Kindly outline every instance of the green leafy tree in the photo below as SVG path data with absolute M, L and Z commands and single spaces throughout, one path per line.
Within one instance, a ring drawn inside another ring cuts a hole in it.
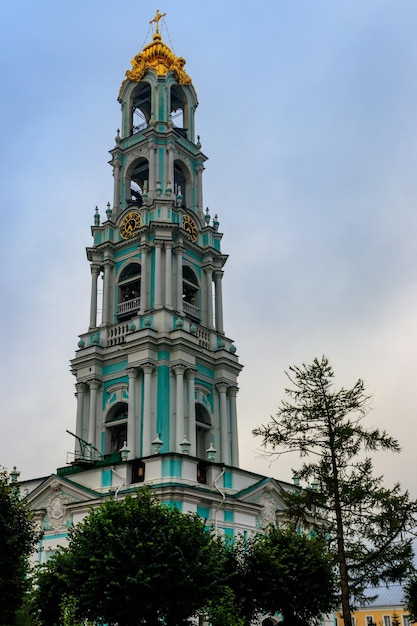
M 246 619 L 252 618 L 258 613 L 281 614 L 287 626 L 302 626 L 319 623 L 323 614 L 331 612 L 336 607 L 336 592 L 333 565 L 324 542 L 321 538 L 300 533 L 293 528 L 283 528 L 275 526 L 269 526 L 265 534 L 253 537 L 246 544 L 242 562 L 244 573 L 244 589 L 240 587 L 246 601 Z
M 110 500 L 90 512 L 82 522 L 70 530 L 68 546 L 48 562 L 47 566 L 40 572 L 35 606 L 41 624 L 48 626 L 58 623 L 57 616 L 61 617 L 62 602 L 71 607 L 72 615 L 80 619 L 98 623 L 116 623 L 120 626 L 132 626 L 137 624 L 179 626 L 214 599 L 223 573 L 224 547 L 203 524 L 197 515 L 183 514 L 176 508 L 163 505 L 147 489 L 139 490 L 136 497 L 127 497 L 122 501 Z
M 11 481 L 8 472 L 1 469 L 0 474 L 0 596 L 1 600 L 0 607 L 0 625 L 14 626 L 16 622 L 30 584 L 29 576 L 30 570 L 28 558 L 33 551 L 40 536 L 34 527 L 31 514 L 20 495 L 18 483 Z
M 297 523 L 309 524 L 319 533 L 324 533 L 338 568 L 340 587 L 340 598 L 345 626 L 351 626 L 351 602 L 363 600 L 365 587 L 401 581 L 412 569 L 412 535 L 416 526 L 417 502 L 410 500 L 407 492 L 403 493 L 397 483 L 392 489 L 384 488 L 381 477 L 374 477 L 372 462 L 367 453 L 379 450 L 400 451 L 399 443 L 384 431 L 366 428 L 361 422 L 368 411 L 370 397 L 365 394 L 363 381 L 359 380 L 351 389 L 334 389 L 334 371 L 325 357 L 310 364 L 291 368 L 287 374 L 292 386 L 285 390 L 288 399 L 282 401 L 276 417 L 268 424 L 256 429 L 253 434 L 262 437 L 262 444 L 274 454 L 297 451 L 306 460 L 296 474 L 314 487 L 287 494 L 288 515 Z
M 399 626 L 401 625 L 401 621 L 397 613 L 396 614 L 395 610 L 392 616 L 392 626 Z
M 407 609 L 410 615 L 410 622 L 417 622 L 417 574 L 414 573 L 409 579 L 406 584 L 404 589 L 405 593 L 405 601 Z

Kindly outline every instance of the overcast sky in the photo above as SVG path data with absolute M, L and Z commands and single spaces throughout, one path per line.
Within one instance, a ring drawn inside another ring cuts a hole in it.
M 0 465 L 21 469 L 23 479 L 49 474 L 64 464 L 74 442 L 65 431 L 75 429 L 74 378 L 68 370 L 80 333 L 87 331 L 89 320 L 90 272 L 84 248 L 92 243 L 90 229 L 96 204 L 104 215 L 105 205 L 113 196 L 111 167 L 107 164 L 121 116 L 116 94 L 132 57 L 142 49 L 156 7 L 165 12 L 169 35 L 161 33 L 177 55 L 184 56 L 199 98 L 196 125 L 208 161 L 204 177 L 205 205 L 219 215 L 223 252 L 229 254 L 224 280 L 225 331 L 235 342 L 243 365 L 238 398 L 241 467 L 289 481 L 299 459 L 282 457 L 271 464 L 261 457 L 250 431 L 276 413 L 286 382 L 284 370 L 325 354 L 335 368 L 337 385 L 350 387 L 361 377 L 374 401 L 366 423 L 386 429 L 401 442 L 402 454 L 377 457 L 377 468 L 390 484 L 398 480 L 416 496 L 416 369 L 417 85 L 417 3 L 413 0 L 226 0 L 168 0 L 156 5 L 146 0 L 15 0 L 2 6 L 2 35 L 0 39 L 1 133 L 0 171 L 3 262 L 0 267 L 2 301 L 0 379 L 2 434 L 0 438 Z

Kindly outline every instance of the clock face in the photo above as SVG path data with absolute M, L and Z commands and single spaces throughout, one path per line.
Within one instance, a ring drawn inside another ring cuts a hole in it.
M 187 215 L 183 215 L 183 221 L 182 225 L 183 229 L 187 232 L 188 236 L 188 238 L 191 242 L 195 242 L 197 240 L 198 232 L 197 226 L 193 219 Z
M 136 211 L 130 211 L 123 219 L 120 225 L 120 234 L 123 239 L 128 239 L 134 236 L 136 230 L 141 227 L 142 223 L 141 215 Z

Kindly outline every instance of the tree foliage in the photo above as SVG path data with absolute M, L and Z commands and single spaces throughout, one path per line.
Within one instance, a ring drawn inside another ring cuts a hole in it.
M 384 431 L 364 427 L 363 420 L 368 411 L 370 397 L 366 395 L 361 379 L 350 389 L 334 389 L 334 372 L 325 356 L 321 360 L 315 359 L 311 365 L 290 368 L 287 374 L 292 386 L 284 390 L 288 399 L 282 401 L 276 417 L 268 424 L 256 429 L 253 434 L 262 437 L 262 444 L 274 454 L 297 451 L 305 460 L 296 473 L 300 480 L 305 480 L 311 487 L 287 495 L 288 514 L 295 524 L 311 525 L 317 532 L 325 535 L 339 571 L 340 595 L 345 625 L 350 626 L 351 603 L 363 600 L 365 587 L 401 581 L 412 569 L 412 535 L 416 526 L 417 503 L 411 500 L 407 492 L 403 493 L 397 483 L 391 490 L 383 486 L 382 478 L 373 475 L 373 465 L 368 453 L 379 450 L 400 451 L 399 443 Z
M 183 514 L 176 508 L 163 505 L 146 489 L 138 490 L 137 497 L 127 497 L 122 501 L 110 500 L 90 512 L 80 524 L 70 529 L 69 545 L 54 556 L 39 573 L 35 605 L 41 625 L 48 626 L 59 623 L 63 603 L 70 606 L 79 619 L 100 623 L 116 623 L 120 626 L 131 626 L 139 624 L 176 626 L 183 624 L 210 600 L 215 598 L 218 584 L 223 572 L 223 546 L 202 523 L 197 515 Z
M 237 576 L 231 577 L 229 583 L 234 590 L 235 595 L 240 601 L 239 609 L 247 624 L 258 614 L 281 614 L 287 626 L 298 626 L 318 623 L 322 615 L 333 610 L 336 605 L 336 591 L 332 563 L 323 540 L 316 536 L 311 537 L 292 528 L 283 528 L 270 525 L 264 535 L 257 535 L 244 542 L 236 543 L 234 550 Z
M 13 626 L 16 622 L 19 610 L 22 605 L 29 586 L 29 563 L 28 558 L 35 548 L 36 543 L 39 539 L 39 533 L 35 530 L 30 512 L 21 498 L 17 483 L 11 482 L 7 471 L 1 469 L 0 474 L 0 595 L 1 599 L 0 612 L 0 625 Z
M 413 574 L 409 579 L 406 584 L 404 589 L 405 593 L 405 599 L 406 605 L 410 615 L 410 620 L 412 623 L 417 622 L 417 574 Z

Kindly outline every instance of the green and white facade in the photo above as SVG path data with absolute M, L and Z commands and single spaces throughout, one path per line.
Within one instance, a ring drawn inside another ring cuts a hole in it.
M 175 56 L 162 40 L 157 28 L 151 42 L 134 59 L 119 92 L 122 117 L 110 161 L 114 182 L 113 204 L 94 216 L 91 246 L 86 249 L 91 273 L 91 311 L 71 365 L 76 381 L 77 410 L 74 419 L 74 447 L 67 464 L 50 476 L 26 482 L 27 498 L 45 532 L 37 559 L 41 562 L 64 541 L 69 527 L 81 519 L 91 507 L 110 497 L 120 498 L 145 484 L 156 491 L 163 501 L 179 507 L 183 512 L 194 511 L 226 535 L 255 532 L 277 518 L 282 508 L 281 489 L 292 489 L 291 485 L 240 469 L 238 448 L 237 381 L 241 368 L 233 341 L 226 335 L 223 322 L 222 281 L 227 256 L 222 252 L 218 218 L 203 210 L 203 175 L 205 158 L 195 128 L 196 92 L 184 68 L 185 60 Z

